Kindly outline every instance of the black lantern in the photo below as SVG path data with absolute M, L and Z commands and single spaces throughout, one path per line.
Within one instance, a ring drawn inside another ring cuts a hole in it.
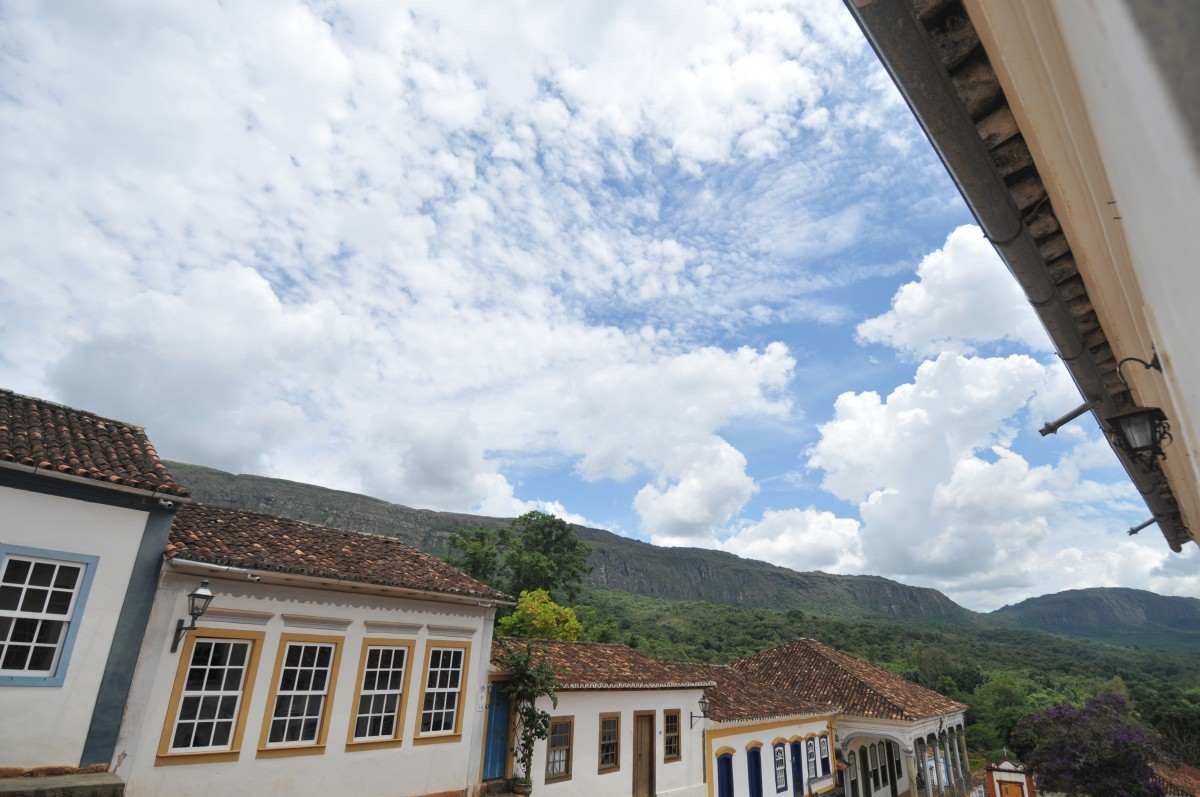
M 1147 466 L 1164 455 L 1162 450 L 1164 443 L 1171 441 L 1170 426 L 1165 414 L 1158 407 L 1143 407 L 1132 409 L 1106 418 L 1106 422 L 1110 429 L 1114 442 L 1130 455 Z
M 199 618 L 205 614 L 214 597 L 207 580 L 202 580 L 199 586 L 188 595 L 188 610 L 191 620 L 190 625 L 185 625 L 185 620 L 179 619 L 176 626 L 171 650 L 172 654 L 177 651 L 180 642 L 188 630 L 194 629 Z
M 694 727 L 694 723 L 696 719 L 703 719 L 708 717 L 708 713 L 710 706 L 710 702 L 706 695 L 702 695 L 698 702 L 700 710 L 699 715 L 689 712 L 689 728 Z

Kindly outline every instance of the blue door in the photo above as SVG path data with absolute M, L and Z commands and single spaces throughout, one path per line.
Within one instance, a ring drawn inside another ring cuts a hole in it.
M 501 684 L 490 684 L 489 689 L 489 705 L 487 717 L 487 728 L 485 745 L 484 780 L 504 779 L 508 754 L 508 737 L 510 709 L 508 696 Z
M 792 769 L 793 791 L 794 797 L 798 797 L 804 794 L 803 775 L 803 743 L 799 741 L 795 741 L 790 744 L 790 749 Z
M 754 747 L 747 751 L 747 757 L 748 783 L 749 791 L 749 797 L 763 797 L 762 784 L 762 773 L 761 748 Z
M 732 764 L 732 755 L 726 754 L 719 757 L 717 761 L 717 789 L 718 797 L 734 797 L 733 775 Z

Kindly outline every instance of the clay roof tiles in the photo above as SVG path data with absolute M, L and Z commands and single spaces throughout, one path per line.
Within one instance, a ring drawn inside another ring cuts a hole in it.
M 608 689 L 705 688 L 714 684 L 714 679 L 694 666 L 664 662 L 649 657 L 623 644 L 501 638 L 493 642 L 492 664 L 500 668 L 503 654 L 513 647 L 531 646 L 536 659 L 549 663 L 556 673 L 559 690 Z
M 180 507 L 173 520 L 166 555 L 170 559 L 300 575 L 354 583 L 388 586 L 491 600 L 508 600 L 505 595 L 435 557 L 391 537 L 337 529 L 268 515 L 192 504 Z
M 43 400 L 0 389 L 0 460 L 109 485 L 117 485 L 182 497 L 189 495 L 187 489 L 176 482 L 161 460 L 143 428 Z
M 798 639 L 733 663 L 733 668 L 743 675 L 806 700 L 836 706 L 840 713 L 870 718 L 911 721 L 966 710 L 965 705 L 907 680 L 886 670 L 812 639 Z

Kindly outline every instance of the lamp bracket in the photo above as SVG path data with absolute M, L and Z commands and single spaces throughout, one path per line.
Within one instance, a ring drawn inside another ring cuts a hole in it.
M 1137 357 L 1126 357 L 1119 361 L 1117 365 L 1117 373 L 1122 383 L 1128 387 L 1128 383 L 1122 372 L 1122 366 L 1130 362 L 1135 362 L 1143 366 L 1144 369 L 1162 372 L 1162 365 L 1156 350 L 1152 349 L 1152 355 L 1151 360 L 1147 361 Z

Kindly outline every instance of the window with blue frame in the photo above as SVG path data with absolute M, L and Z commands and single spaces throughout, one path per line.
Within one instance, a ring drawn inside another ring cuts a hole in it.
M 808 739 L 806 746 L 807 770 L 807 776 L 810 781 L 818 778 L 817 765 L 817 752 L 816 741 L 813 739 Z
M 786 749 L 784 744 L 779 743 L 774 745 L 773 750 L 773 760 L 776 790 L 778 792 L 783 792 L 787 790 L 787 756 Z
M 747 763 L 748 793 L 749 797 L 763 797 L 762 780 L 762 773 L 761 750 L 759 747 L 752 747 L 747 750 Z
M 91 556 L 0 544 L 0 685 L 43 686 L 59 686 L 63 682 L 75 637 L 98 559 Z

